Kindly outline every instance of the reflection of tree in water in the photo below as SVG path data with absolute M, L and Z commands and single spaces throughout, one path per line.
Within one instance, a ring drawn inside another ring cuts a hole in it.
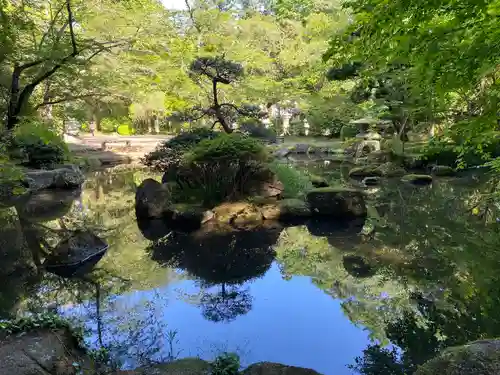
M 252 307 L 252 298 L 248 290 L 242 290 L 233 286 L 228 288 L 222 283 L 220 292 L 212 293 L 207 292 L 202 295 L 200 303 L 201 303 L 203 316 L 208 320 L 215 322 L 219 322 L 223 321 L 228 322 L 233 320 L 240 315 L 244 315 L 250 311 Z
M 365 375 L 381 374 L 376 369 L 392 366 L 390 374 L 405 375 L 412 374 L 418 366 L 446 347 L 456 345 L 479 339 L 500 336 L 500 252 L 500 239 L 494 204 L 496 197 L 490 193 L 495 190 L 496 181 L 485 184 L 475 184 L 461 185 L 439 180 L 433 187 L 420 190 L 398 186 L 384 191 L 390 196 L 386 217 L 387 226 L 379 229 L 376 238 L 379 244 L 391 247 L 404 261 L 381 264 L 386 274 L 412 290 L 410 301 L 414 307 L 395 319 L 387 319 L 380 329 L 384 331 L 387 338 L 403 350 L 400 358 L 391 357 L 385 349 L 370 345 L 357 360 L 356 370 Z M 479 215 L 472 215 L 472 209 L 477 206 Z
M 189 235 L 173 233 L 164 241 L 157 242 L 150 248 L 152 259 L 162 264 L 186 270 L 190 274 L 200 279 L 206 288 L 202 288 L 203 294 L 200 301 L 204 316 L 208 319 L 214 321 L 229 321 L 234 319 L 239 315 L 246 314 L 251 308 L 252 299 L 247 290 L 240 290 L 237 286 L 256 278 L 263 276 L 270 267 L 274 259 L 275 254 L 272 247 L 277 241 L 281 228 L 260 229 L 241 231 L 226 227 L 209 227 Z M 220 285 L 221 290 L 215 293 L 211 292 L 210 286 Z M 147 224 L 141 223 L 140 228 L 147 228 Z

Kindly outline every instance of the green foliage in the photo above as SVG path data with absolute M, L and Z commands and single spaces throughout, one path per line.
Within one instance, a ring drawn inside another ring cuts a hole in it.
M 240 365 L 240 360 L 239 356 L 235 353 L 223 353 L 216 358 L 210 365 L 210 375 L 236 375 L 239 373 Z
M 28 120 L 17 125 L 10 149 L 10 153 L 13 160 L 19 161 L 22 165 L 33 168 L 49 168 L 62 163 L 68 158 L 69 152 L 66 144 L 62 138 L 58 135 L 56 130 L 50 124 L 41 122 L 37 120 Z
M 184 154 L 183 161 L 176 172 L 178 184 L 183 197 L 194 197 L 209 207 L 225 201 L 238 200 L 254 195 L 259 195 L 262 184 L 273 180 L 273 174 L 265 164 L 269 158 L 267 151 L 258 140 L 236 133 L 231 135 L 223 134 L 211 140 L 204 140 L 188 152 Z
M 202 141 L 193 148 L 187 155 L 186 161 L 192 163 L 206 163 L 224 161 L 231 161 L 242 162 L 249 161 L 264 162 L 268 160 L 269 156 L 264 146 L 253 138 L 240 134 L 223 134 L 213 139 L 207 139 Z
M 123 125 L 119 125 L 116 129 L 116 132 L 120 135 L 126 136 L 128 135 L 132 135 L 135 133 L 133 128 L 129 125 L 131 124 L 121 124 Z
M 191 148 L 195 146 L 203 140 L 216 138 L 220 133 L 204 128 L 197 128 L 190 131 L 184 132 L 161 144 L 153 151 L 145 156 L 141 162 L 147 166 L 152 168 L 157 171 L 165 171 L 169 168 L 177 165 L 180 163 L 182 155 Z
M 362 375 L 404 375 L 408 374 L 404 365 L 399 360 L 399 354 L 394 347 L 390 349 L 382 347 L 378 345 L 370 345 L 365 349 L 363 351 L 363 357 L 355 357 L 355 365 L 348 365 L 349 368 Z
M 83 333 L 81 329 L 76 329 L 69 321 L 54 314 L 38 314 L 36 315 L 32 315 L 25 317 L 18 318 L 14 320 L 0 321 L 0 333 L 4 332 L 7 336 L 39 329 L 49 329 L 53 330 L 58 329 L 67 329 L 71 331 L 73 336 L 79 344 L 83 344 Z
M 358 131 L 357 127 L 353 124 L 345 124 L 347 125 L 343 125 L 340 131 L 340 139 L 343 141 L 345 141 L 350 138 L 354 138 L 357 135 Z
M 313 189 L 313 187 L 310 176 L 305 171 L 298 169 L 292 165 L 276 162 L 270 164 L 270 169 L 274 172 L 278 180 L 282 182 L 284 186 L 283 197 L 286 198 L 295 198 L 302 197 L 309 191 Z

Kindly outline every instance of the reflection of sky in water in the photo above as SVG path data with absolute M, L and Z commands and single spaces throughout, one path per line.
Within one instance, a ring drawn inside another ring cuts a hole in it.
M 361 354 L 369 341 L 367 333 L 353 325 L 343 313 L 339 302 L 317 288 L 305 277 L 294 277 L 288 281 L 283 280 L 275 263 L 264 277 L 247 284 L 253 299 L 253 308 L 247 313 L 228 323 L 215 323 L 205 319 L 196 303 L 186 302 L 189 296 L 197 296 L 200 289 L 194 281 L 181 281 L 156 290 L 139 291 L 112 298 L 108 306 L 102 306 L 103 310 L 112 310 L 103 314 L 104 336 L 102 340 L 106 343 L 111 337 L 115 342 L 126 339 L 126 330 L 133 331 L 135 323 L 141 331 L 140 338 L 127 339 L 132 345 L 140 341 L 144 347 L 150 345 L 161 350 L 149 357 L 156 359 L 168 359 L 169 349 L 167 335 L 169 330 L 177 331 L 174 353 L 180 357 L 195 356 L 210 359 L 224 351 L 234 351 L 241 355 L 243 366 L 260 361 L 280 362 L 285 364 L 312 368 L 326 375 L 352 374 L 346 365 L 352 363 L 355 357 Z M 125 329 L 121 333 L 109 328 L 112 324 L 105 324 L 120 316 Z M 131 347 L 125 366 L 134 366 L 138 348 Z M 65 315 L 86 314 L 74 307 L 66 310 Z M 95 335 L 92 340 L 98 341 Z

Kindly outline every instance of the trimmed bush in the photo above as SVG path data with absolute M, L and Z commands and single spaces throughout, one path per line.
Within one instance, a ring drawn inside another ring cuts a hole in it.
M 58 135 L 56 130 L 49 124 L 31 120 L 22 123 L 16 128 L 10 151 L 11 158 L 18 161 L 24 166 L 37 169 L 46 169 L 64 163 L 70 153 L 62 137 Z
M 183 199 L 195 197 L 206 205 L 211 206 L 226 201 L 238 200 L 254 195 L 259 195 L 261 188 L 265 182 L 273 181 L 274 176 L 266 163 L 270 157 L 261 143 L 250 137 L 239 134 L 224 134 L 210 140 L 204 140 L 184 155 L 181 165 L 177 172 L 177 182 L 180 188 L 178 193 L 182 194 Z
M 195 146 L 203 140 L 216 138 L 220 133 L 204 128 L 198 128 L 191 131 L 182 133 L 171 139 L 161 144 L 153 151 L 145 156 L 142 160 L 143 164 L 152 168 L 157 171 L 164 172 L 171 167 L 179 166 L 183 153 Z

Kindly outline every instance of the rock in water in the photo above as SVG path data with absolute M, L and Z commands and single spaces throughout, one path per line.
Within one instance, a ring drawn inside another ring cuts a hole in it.
M 68 165 L 57 169 L 49 170 L 38 170 L 25 172 L 24 184 L 33 192 L 50 188 L 69 189 L 78 188 L 84 183 L 85 179 L 83 174 L 77 166 L 72 165 Z
M 82 194 L 80 189 L 71 190 L 71 191 L 56 189 L 51 189 L 38 192 L 29 196 L 26 200 L 22 199 L 16 206 L 18 212 L 21 217 L 32 222 L 41 222 L 53 220 L 60 218 L 67 214 L 70 210 L 75 200 Z
M 432 168 L 431 172 L 433 175 L 438 176 L 453 176 L 455 175 L 455 171 L 452 167 L 443 165 L 436 165 Z
M 431 184 L 433 180 L 432 176 L 428 175 L 410 174 L 409 174 L 402 177 L 401 181 L 404 182 L 414 185 L 421 186 L 423 186 Z
M 311 147 L 307 144 L 296 144 L 292 150 L 293 153 L 300 154 L 305 154 L 309 152 L 310 148 Z
M 436 357 L 430 360 L 418 368 L 414 375 L 496 375 L 500 374 L 500 340 L 483 340 L 472 342 L 462 346 L 452 347 L 444 350 Z
M 278 202 L 278 206 L 280 213 L 280 217 L 279 215 L 280 220 L 290 220 L 306 218 L 312 216 L 311 210 L 309 206 L 305 201 L 297 199 L 286 199 Z
M 345 218 L 366 217 L 367 211 L 363 193 L 357 190 L 339 187 L 329 187 L 325 188 L 319 188 L 311 190 L 307 195 L 307 199 L 313 215 L 326 215 L 337 218 Z
M 158 218 L 162 217 L 171 218 L 173 215 L 173 211 L 171 208 L 170 192 L 166 186 L 152 179 L 145 179 L 138 187 L 136 193 L 136 202 L 135 200 L 136 215 L 141 218 Z
M 321 374 L 311 369 L 285 365 L 277 363 L 267 362 L 260 362 L 252 365 L 243 371 L 242 375 L 321 375 Z
M 290 154 L 290 149 L 287 147 L 282 147 L 274 152 L 274 156 L 277 158 L 284 158 L 288 155 Z
M 367 165 L 369 166 L 364 166 L 356 167 L 352 168 L 349 172 L 349 177 L 352 178 L 376 177 L 378 177 L 382 176 L 382 173 L 379 171 L 377 166 L 373 165 Z

